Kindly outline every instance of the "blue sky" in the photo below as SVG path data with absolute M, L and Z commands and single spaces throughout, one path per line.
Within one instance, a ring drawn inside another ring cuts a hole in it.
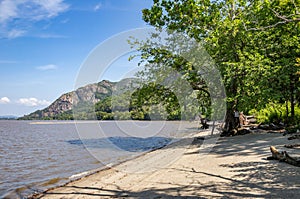
M 48 105 L 62 94 L 73 90 L 76 77 L 81 65 L 89 53 L 100 43 L 112 36 L 121 32 L 132 29 L 146 27 L 147 25 L 143 22 L 141 11 L 144 8 L 149 8 L 152 4 L 152 0 L 0 0 L 0 111 L 0 115 L 11 115 L 22 116 L 38 109 L 42 109 Z M 123 57 L 114 63 L 103 79 L 108 79 L 113 81 L 117 81 L 129 70 L 135 67 L 135 62 L 127 63 L 127 57 Z

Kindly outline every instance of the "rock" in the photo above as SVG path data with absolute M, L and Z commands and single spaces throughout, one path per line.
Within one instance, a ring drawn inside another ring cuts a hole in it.
M 83 87 L 81 87 L 76 90 L 62 95 L 50 105 L 46 109 L 36 111 L 30 114 L 18 119 L 42 119 L 48 117 L 52 117 L 63 113 L 68 111 L 72 111 L 77 106 L 81 103 L 84 103 L 93 105 L 109 96 L 111 96 L 114 91 L 116 91 L 117 87 L 129 85 L 132 81 L 132 79 L 125 79 L 118 83 L 116 82 L 111 82 L 107 80 L 104 80 L 98 83 L 92 84 L 87 85 Z

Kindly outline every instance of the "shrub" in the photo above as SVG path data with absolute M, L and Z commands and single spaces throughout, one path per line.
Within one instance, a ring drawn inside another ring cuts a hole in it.
M 286 122 L 286 119 L 289 123 L 293 124 L 294 123 L 299 123 L 300 119 L 300 108 L 299 106 L 295 106 L 295 114 L 294 121 L 291 120 L 291 117 L 290 103 L 288 104 L 289 108 L 289 114 L 287 117 L 286 108 L 286 104 L 284 104 L 269 102 L 271 103 L 266 104 L 265 108 L 258 110 L 253 109 L 248 113 L 255 115 L 259 123 L 275 123 Z

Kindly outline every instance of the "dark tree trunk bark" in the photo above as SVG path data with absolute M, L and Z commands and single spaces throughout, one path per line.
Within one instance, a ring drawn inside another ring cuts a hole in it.
M 239 125 L 239 117 L 235 117 L 235 103 L 229 103 L 227 107 L 227 110 L 225 118 L 225 124 L 222 135 L 224 136 L 228 136 L 233 134 L 233 131 L 238 129 Z
M 288 119 L 289 111 L 288 100 L 286 100 L 286 112 L 285 123 L 288 124 Z
M 238 130 L 237 129 L 239 125 L 239 117 L 236 118 L 235 115 L 235 111 L 237 111 L 237 107 L 238 101 L 236 98 L 235 100 L 231 102 L 227 102 L 227 109 L 225 119 L 225 125 L 223 131 L 221 135 L 223 136 L 227 136 L 232 135 L 234 130 Z M 237 89 L 238 85 L 237 80 L 233 77 L 230 87 L 230 95 L 234 97 L 236 97 L 237 93 Z
M 290 93 L 291 109 L 291 118 L 292 122 L 294 121 L 295 111 L 295 106 L 294 102 L 295 104 L 294 89 L 295 91 L 294 86 L 295 88 L 294 84 L 294 80 L 292 76 L 291 79 L 292 77 L 290 84 Z

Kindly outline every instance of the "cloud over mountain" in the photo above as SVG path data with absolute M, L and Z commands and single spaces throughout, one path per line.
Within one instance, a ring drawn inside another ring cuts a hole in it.
M 10 99 L 7 97 L 3 97 L 1 98 L 0 99 L 0 104 L 6 104 L 10 103 Z
M 52 102 L 50 102 L 46 100 L 39 100 L 35 98 L 21 98 L 16 102 L 19 104 L 27 106 L 38 106 L 43 105 L 41 106 L 45 105 L 46 106 L 50 104 Z

